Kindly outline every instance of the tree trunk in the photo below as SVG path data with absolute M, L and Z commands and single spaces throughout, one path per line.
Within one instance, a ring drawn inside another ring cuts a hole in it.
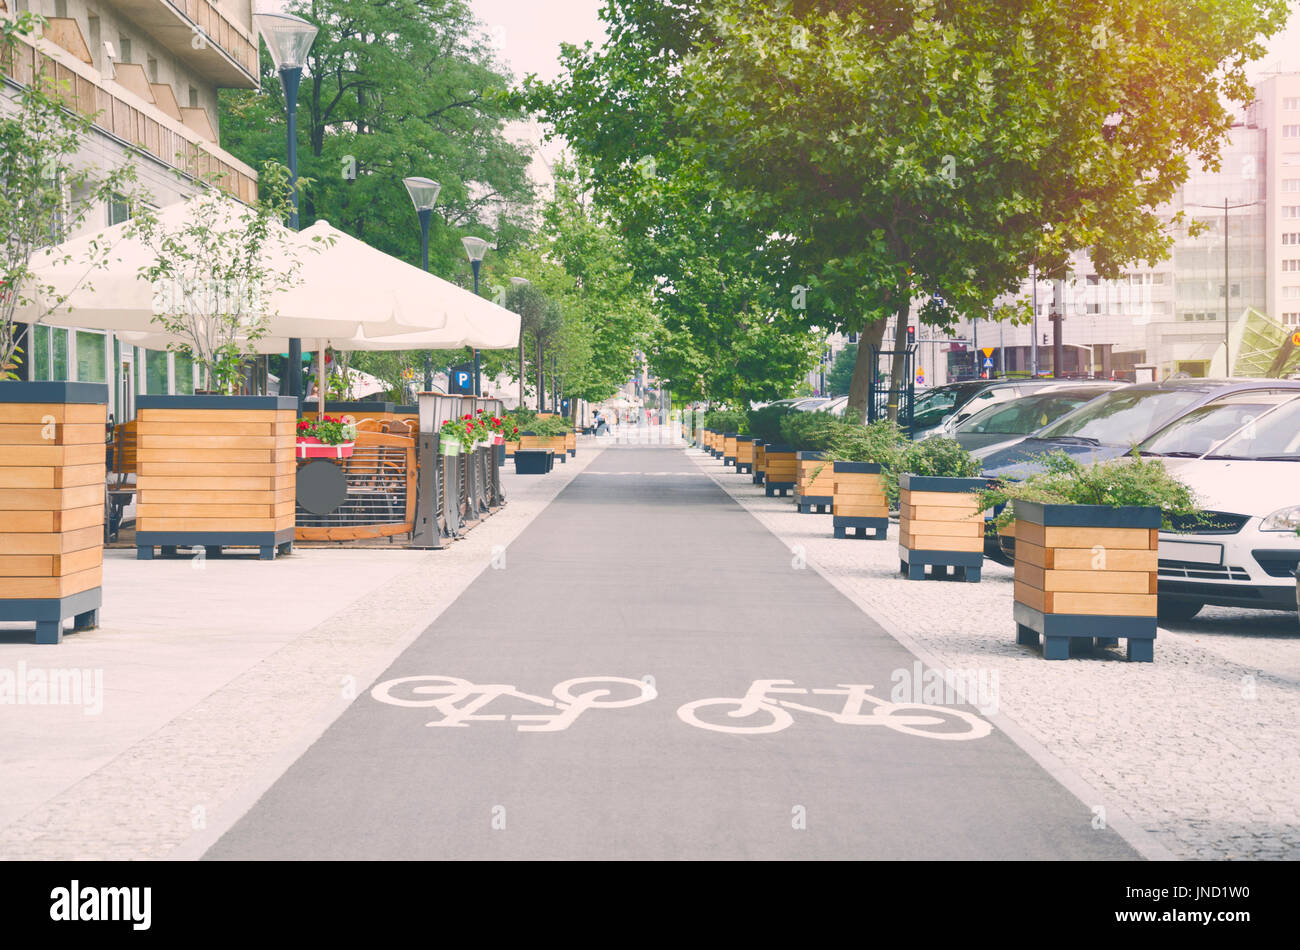
M 518 353 L 518 375 L 519 397 L 518 409 L 524 409 L 525 389 L 524 356 L 524 335 L 521 322 L 520 335 Z
M 537 338 L 537 411 L 541 412 L 544 408 L 545 382 L 543 356 L 543 345 L 540 333 Z
M 875 371 L 871 352 L 872 346 L 880 346 L 885 329 L 885 321 L 879 320 L 866 326 L 860 334 L 856 358 L 851 379 L 848 407 L 861 413 L 864 423 L 868 418 L 868 406 L 872 377 Z
M 907 362 L 902 354 L 907 345 L 907 329 L 910 316 L 910 300 L 904 294 L 904 300 L 899 306 L 896 316 L 896 325 L 893 346 L 895 353 L 891 373 L 891 379 L 888 406 L 888 417 L 892 422 L 898 419 L 903 387 L 906 382 L 903 377 L 907 368 Z

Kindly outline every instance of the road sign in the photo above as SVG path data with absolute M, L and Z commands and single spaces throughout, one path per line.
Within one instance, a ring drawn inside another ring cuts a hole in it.
M 995 347 L 985 347 L 981 349 L 983 354 L 986 358 L 991 358 L 993 354 Z M 992 365 L 991 362 L 984 365 Z
M 986 356 L 983 362 L 983 367 L 987 369 L 994 367 L 994 362 L 991 356 Z
M 1297 331 L 1292 338 L 1292 343 L 1296 346 L 1300 346 L 1300 331 Z
M 449 373 L 449 389 L 450 394 L 469 395 L 474 393 L 474 384 L 473 363 L 467 363 L 450 367 Z

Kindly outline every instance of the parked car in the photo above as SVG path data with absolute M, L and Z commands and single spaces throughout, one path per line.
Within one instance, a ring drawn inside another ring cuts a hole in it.
M 1020 440 L 1057 420 L 1069 412 L 1099 396 L 1123 385 L 1116 382 L 1099 381 L 1062 386 L 1050 386 L 1005 402 L 996 402 L 968 415 L 964 413 L 944 425 L 938 434 L 953 438 L 967 450 L 990 449 Z
M 1140 443 L 1138 447 L 1143 455 L 1177 458 L 1199 458 L 1209 452 L 1219 443 L 1280 405 L 1298 397 L 1294 391 L 1250 390 L 1237 393 L 1193 409 Z
M 978 380 L 948 384 L 932 388 L 917 396 L 913 416 L 915 436 L 918 440 L 943 433 L 945 423 L 956 424 L 987 407 L 1049 388 L 1076 385 L 1078 380 L 1016 378 L 1012 379 Z
M 1166 621 L 1190 619 L 1207 604 L 1291 611 L 1297 609 L 1297 569 L 1300 564 L 1300 410 L 1300 398 L 1293 398 L 1248 422 L 1197 460 L 1176 458 L 1167 463 L 1170 471 L 1190 486 L 1206 510 L 1206 521 L 1183 521 L 1179 531 L 1160 533 L 1158 592 L 1160 617 Z
M 1019 479 L 1042 469 L 1037 457 L 1059 450 L 1087 462 L 1101 462 L 1127 454 L 1133 447 L 1181 417 L 1201 407 L 1230 406 L 1235 413 L 1255 399 L 1256 415 L 1274 404 L 1273 397 L 1280 393 L 1300 394 L 1300 382 L 1263 378 L 1226 380 L 1186 379 L 1130 385 L 1105 393 L 1024 439 L 1006 447 L 974 452 L 983 462 L 984 475 Z

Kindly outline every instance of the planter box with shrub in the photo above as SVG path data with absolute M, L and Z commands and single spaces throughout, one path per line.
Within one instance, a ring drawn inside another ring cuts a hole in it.
M 797 476 L 797 454 L 793 446 L 782 444 L 770 444 L 765 447 L 764 455 L 765 467 L 765 488 L 767 497 L 771 497 L 778 492 L 783 497 L 795 488 Z
M 95 628 L 101 601 L 106 462 L 107 385 L 86 382 L 0 382 L 0 621 L 35 622 L 35 641 L 40 644 L 60 643 L 65 619 L 72 617 L 76 631 Z
M 529 432 L 522 432 L 520 435 L 519 448 L 515 453 L 517 457 L 519 451 L 543 450 L 557 456 L 562 463 L 567 461 L 567 450 L 565 444 L 565 439 L 564 435 L 550 436 L 539 436 Z
M 567 453 L 570 457 L 576 457 L 576 450 L 577 444 L 576 442 L 577 436 L 576 432 L 571 430 L 565 434 L 565 446 Z
M 737 456 L 737 441 L 739 433 L 733 432 L 723 433 L 723 446 L 722 451 L 724 466 L 734 466 Z
M 754 460 L 752 474 L 752 480 L 754 484 L 760 485 L 764 484 L 766 477 L 766 443 L 756 438 L 753 443 Z
M 904 473 L 900 477 L 900 523 L 899 538 L 900 570 L 911 580 L 924 579 L 928 567 L 934 577 L 951 575 L 957 580 L 980 582 L 984 545 L 984 521 L 978 493 L 988 487 L 988 479 L 923 476 Z
M 289 551 L 294 537 L 296 484 L 295 440 L 297 399 L 291 396 L 137 396 L 138 467 L 136 557 L 151 560 L 156 546 L 171 554 L 179 546 L 219 549 L 229 546 L 257 546 L 261 559 L 272 560 L 278 550 Z
M 847 538 L 851 529 L 855 537 L 882 540 L 886 538 L 889 524 L 889 508 L 881 465 L 876 463 L 836 461 L 832 463 L 833 489 L 833 529 L 835 538 Z
M 833 471 L 831 463 L 825 460 L 824 451 L 799 451 L 797 455 L 798 464 L 797 481 L 794 495 L 795 503 L 800 513 L 829 513 L 833 503 Z
M 1156 507 L 1048 504 L 1019 500 L 1015 501 L 1016 526 L 1014 608 L 1018 644 L 1037 645 L 1041 634 L 1044 659 L 1068 659 L 1071 640 L 1084 640 L 1096 645 L 1109 645 L 1121 638 L 1126 639 L 1128 660 L 1152 662 L 1157 623 L 1158 538 L 1162 511 Z

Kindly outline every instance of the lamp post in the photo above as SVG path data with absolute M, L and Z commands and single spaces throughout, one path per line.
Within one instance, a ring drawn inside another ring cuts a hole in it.
M 518 365 L 519 397 L 518 409 L 523 409 L 525 398 L 524 355 L 523 344 L 524 322 L 521 314 L 519 342 Z M 522 277 L 510 277 L 510 281 L 514 287 L 519 288 L 531 285 L 530 281 Z
M 1225 197 L 1222 207 L 1224 218 L 1223 234 L 1224 242 L 1224 282 L 1225 354 L 1225 378 L 1232 378 L 1232 367 L 1230 359 L 1230 280 L 1228 244 L 1229 240 L 1229 211 L 1259 205 L 1264 202 L 1258 200 L 1230 205 L 1229 200 Z M 1190 207 L 1195 207 L 1218 210 L 1218 205 L 1194 204 Z
M 428 255 L 429 233 L 433 209 L 441 189 L 440 184 L 427 178 L 419 177 L 406 177 L 403 181 L 417 212 L 421 230 L 421 250 L 423 271 L 428 271 Z M 432 362 L 431 353 L 426 352 L 424 363 L 424 392 L 432 392 Z
M 470 261 L 474 279 L 474 292 L 477 297 L 479 293 L 479 285 L 480 269 L 485 253 L 489 246 L 489 242 L 481 238 L 469 236 L 461 240 Z M 474 396 L 481 396 L 481 378 L 480 358 L 477 348 L 473 348 L 474 374 Z
M 299 86 L 307 54 L 318 31 L 318 27 L 299 17 L 282 13 L 257 13 L 253 18 L 255 26 L 267 44 L 268 50 L 281 81 L 286 103 L 287 119 L 287 160 L 292 192 L 291 199 L 290 226 L 296 231 L 299 225 L 298 202 L 297 135 L 296 112 Z M 287 394 L 301 397 L 302 354 L 300 338 L 292 338 L 289 342 L 287 383 L 290 390 Z

